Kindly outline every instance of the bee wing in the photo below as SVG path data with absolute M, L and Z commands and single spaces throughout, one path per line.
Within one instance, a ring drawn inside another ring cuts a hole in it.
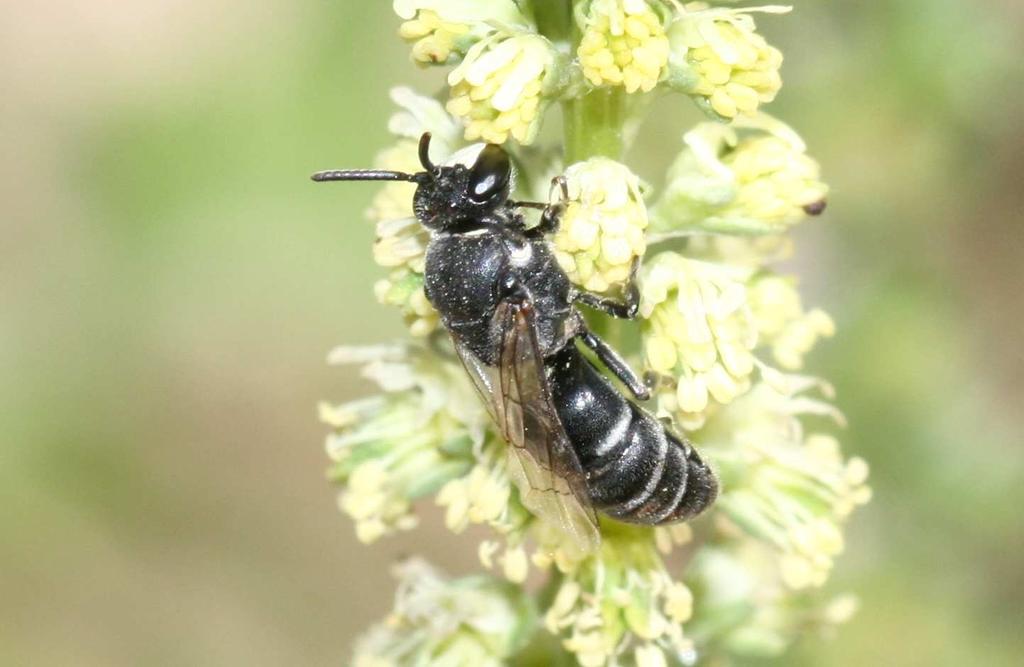
M 559 527 L 585 552 L 595 551 L 600 541 L 596 514 L 590 504 L 585 475 L 553 405 L 538 344 L 533 305 L 506 303 L 499 306 L 494 318 L 501 324 L 502 340 L 497 368 L 487 366 L 469 350 L 456 342 L 456 350 L 499 429 L 509 446 L 509 473 L 519 489 L 523 504 L 537 516 Z

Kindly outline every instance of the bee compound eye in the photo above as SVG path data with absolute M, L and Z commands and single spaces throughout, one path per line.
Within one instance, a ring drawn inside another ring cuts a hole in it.
M 507 196 L 507 191 L 510 183 L 511 165 L 509 157 L 506 151 L 496 144 L 488 144 L 481 152 L 477 158 L 471 170 L 469 184 L 469 198 L 476 203 L 485 203 L 501 193 Z

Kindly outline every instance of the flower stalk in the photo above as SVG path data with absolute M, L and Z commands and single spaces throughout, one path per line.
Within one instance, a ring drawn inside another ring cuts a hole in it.
M 617 297 L 631 278 L 639 280 L 639 320 L 626 322 L 594 314 L 591 326 L 652 382 L 653 398 L 645 407 L 672 424 L 708 458 L 720 480 L 721 497 L 694 523 L 657 527 L 629 526 L 602 517 L 600 546 L 587 553 L 527 509 L 508 470 L 508 450 L 451 350 L 423 289 L 424 253 L 429 236 L 412 216 L 412 184 L 384 184 L 367 213 L 379 231 L 373 257 L 387 272 L 375 289 L 380 302 L 397 307 L 412 333 L 411 343 L 335 350 L 330 362 L 357 366 L 381 391 L 376 397 L 321 409 L 341 510 L 355 522 L 357 538 L 369 544 L 418 527 L 418 513 L 433 505 L 455 535 L 482 526 L 490 533 L 475 546 L 484 574 L 454 579 L 416 559 L 397 566 L 396 610 L 359 640 L 353 663 L 359 666 L 530 664 L 641 667 L 726 663 L 735 658 L 777 656 L 799 637 L 838 626 L 856 610 L 855 597 L 827 593 L 828 578 L 845 544 L 844 523 L 870 496 L 865 461 L 844 455 L 833 429 L 844 424 L 827 382 L 801 373 L 809 354 L 836 326 L 824 310 L 804 305 L 795 280 L 776 265 L 794 251 L 786 232 L 823 211 L 827 188 L 800 135 L 763 111 L 780 87 L 781 52 L 759 35 L 753 17 L 785 13 L 782 7 L 748 9 L 670 0 L 393 0 L 414 63 L 447 69 L 448 95 L 437 100 L 400 87 L 391 95 L 399 109 L 388 125 L 397 140 L 376 161 L 382 170 L 417 170 L 416 138 L 430 131 L 435 160 L 470 165 L 486 141 L 505 144 L 520 172 L 513 200 L 546 201 L 552 176 L 564 175 L 568 195 L 560 227 L 548 240 L 568 278 L 581 290 Z M 696 105 L 710 120 L 680 131 L 677 155 L 658 192 L 646 187 L 623 160 L 642 109 L 660 91 Z M 552 139 L 542 128 L 556 105 L 562 112 L 562 139 Z M 809 416 L 818 430 L 804 432 Z
M 565 150 L 565 160 L 567 164 L 581 162 L 589 158 L 600 156 L 620 161 L 624 150 L 624 130 L 626 118 L 626 95 L 619 89 L 599 89 L 590 92 L 581 98 L 563 101 L 563 114 Z
M 572 14 L 573 0 L 539 0 L 531 3 L 538 31 L 554 41 L 567 41 L 571 39 L 572 31 Z

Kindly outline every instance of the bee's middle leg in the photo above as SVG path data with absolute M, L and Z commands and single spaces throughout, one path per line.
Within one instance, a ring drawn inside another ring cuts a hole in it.
M 622 290 L 622 298 L 618 299 L 580 290 L 575 291 L 572 295 L 573 302 L 581 303 L 613 317 L 624 319 L 634 319 L 638 312 L 640 301 L 640 293 L 636 278 L 640 264 L 640 260 L 637 256 L 632 263 L 629 277 Z
M 648 400 L 651 394 L 650 389 L 644 381 L 614 349 L 589 329 L 581 316 L 577 312 L 577 332 L 576 337 L 592 350 L 605 367 L 627 387 L 637 400 L 644 401 Z

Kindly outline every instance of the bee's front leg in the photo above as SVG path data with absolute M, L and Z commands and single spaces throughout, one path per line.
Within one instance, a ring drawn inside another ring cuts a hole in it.
M 544 204 L 536 202 L 510 202 L 513 206 L 538 209 L 542 210 L 540 222 L 526 233 L 534 238 L 543 237 L 557 232 L 569 199 L 567 182 L 564 176 L 556 176 L 552 181 L 552 189 L 559 188 L 561 196 L 557 202 Z

